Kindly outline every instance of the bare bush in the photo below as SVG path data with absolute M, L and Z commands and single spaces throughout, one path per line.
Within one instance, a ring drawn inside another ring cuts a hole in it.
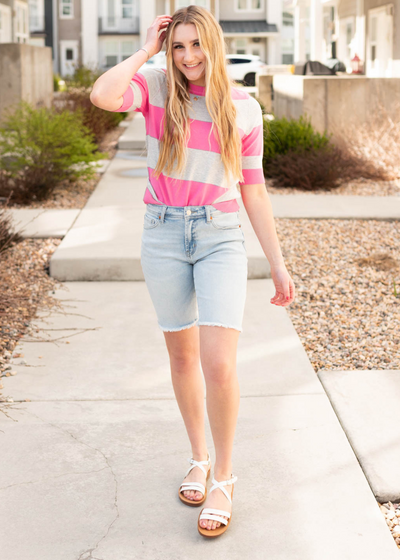
M 8 249 L 15 243 L 22 241 L 22 237 L 14 231 L 14 227 L 12 223 L 12 217 L 10 212 L 7 207 L 0 210 L 0 255 L 4 253 Z
M 331 190 L 337 187 L 343 182 L 363 177 L 368 179 L 381 180 L 390 180 L 390 175 L 382 166 L 375 166 L 375 162 L 342 147 L 332 145 L 325 148 L 291 151 L 285 154 L 278 155 L 265 166 L 265 173 L 267 177 L 271 178 L 274 186 L 293 187 L 305 190 Z
M 344 130 L 339 131 L 335 131 L 335 142 L 339 147 L 345 147 L 353 155 L 375 163 L 376 167 L 382 168 L 386 172 L 387 180 L 394 180 L 400 177 L 400 100 L 393 100 L 390 113 L 380 101 L 377 102 L 375 108 L 371 112 L 367 123 L 356 126 L 348 127 Z

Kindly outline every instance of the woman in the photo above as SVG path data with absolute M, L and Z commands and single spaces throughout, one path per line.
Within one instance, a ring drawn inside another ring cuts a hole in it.
M 146 118 L 148 181 L 144 199 L 146 206 L 142 236 L 141 263 L 145 279 L 169 353 L 173 387 L 192 448 L 191 464 L 179 489 L 179 499 L 188 506 L 205 506 L 199 514 L 198 531 L 206 537 L 216 537 L 226 530 L 231 520 L 233 484 L 237 479 L 232 473 L 232 450 L 239 405 L 239 390 L 236 372 L 236 357 L 238 338 L 241 331 L 247 284 L 247 256 L 237 200 L 241 195 L 252 225 L 271 266 L 271 273 L 276 292 L 270 303 L 281 306 L 288 306 L 294 299 L 294 284 L 285 266 L 279 245 L 262 169 L 263 139 L 263 117 L 258 102 L 241 89 L 235 88 L 227 74 L 225 45 L 221 28 L 210 12 L 204 8 L 190 6 L 177 10 L 174 14 L 158 16 L 148 30 L 145 45 L 129 58 L 104 73 L 94 84 L 91 99 L 95 105 L 109 111 L 140 111 Z M 207 496 L 206 482 L 210 474 L 211 464 L 205 437 L 203 381 L 199 366 L 200 359 L 206 384 L 206 404 L 216 453 L 213 484 Z M 139 68 L 150 58 L 161 50 L 165 39 L 167 70 Z

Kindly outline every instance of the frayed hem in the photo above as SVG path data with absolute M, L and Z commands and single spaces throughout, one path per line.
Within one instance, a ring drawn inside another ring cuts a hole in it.
M 210 322 L 200 322 L 199 321 L 198 326 L 216 326 L 221 327 L 234 329 L 240 331 L 238 332 L 242 332 L 242 329 L 237 327 L 223 324 Z
M 182 327 L 176 328 L 165 328 L 160 325 L 159 326 L 160 329 L 164 332 L 177 332 L 182 330 L 187 329 L 193 326 L 197 323 L 198 319 L 195 320 L 195 321 L 189 324 Z

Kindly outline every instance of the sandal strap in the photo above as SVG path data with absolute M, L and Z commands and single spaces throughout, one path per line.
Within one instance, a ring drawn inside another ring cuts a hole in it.
M 180 492 L 189 491 L 189 490 L 200 491 L 204 496 L 205 492 L 205 487 L 203 484 L 195 482 L 191 482 L 186 483 L 182 483 L 180 487 Z
M 210 457 L 208 454 L 208 459 L 204 461 L 197 461 L 192 458 L 188 458 L 189 463 L 191 463 L 191 468 L 190 466 L 186 473 L 185 477 L 189 474 L 192 469 L 196 467 L 200 468 L 206 477 L 207 477 L 207 472 L 204 468 L 203 465 L 211 466 L 210 465 Z
M 202 514 L 213 514 L 225 516 L 229 518 L 231 517 L 231 513 L 223 510 L 212 508 L 204 508 L 202 512 Z
M 213 485 L 210 490 L 209 493 L 218 488 L 224 493 L 230 503 L 232 504 L 232 501 L 230 496 L 224 487 L 224 486 L 231 485 L 235 482 L 237 481 L 237 476 L 232 476 L 231 479 L 219 482 L 213 477 L 212 481 Z

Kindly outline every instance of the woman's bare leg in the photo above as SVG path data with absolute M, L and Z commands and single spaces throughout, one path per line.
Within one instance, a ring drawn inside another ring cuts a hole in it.
M 223 481 L 231 478 L 232 470 L 232 451 L 240 400 L 239 387 L 236 370 L 237 350 L 237 345 L 240 332 L 234 329 L 212 326 L 200 326 L 200 353 L 201 363 L 206 383 L 207 411 L 215 447 L 216 459 L 214 469 L 214 476 L 217 481 Z M 231 505 L 222 491 L 216 488 L 207 498 L 204 507 L 220 509 L 231 512 Z M 221 525 L 217 522 L 203 519 L 200 523 L 203 528 L 214 529 Z M 231 494 L 232 486 L 226 486 L 225 489 Z
M 199 327 L 195 326 L 175 332 L 164 332 L 167 348 L 169 352 L 172 382 L 175 394 L 185 425 L 191 445 L 193 458 L 198 461 L 207 460 L 207 446 L 205 436 L 204 405 L 204 390 L 203 379 L 200 368 Z M 185 479 L 185 482 L 199 482 L 205 485 L 206 481 L 204 474 L 199 468 L 194 468 Z M 194 491 L 184 491 L 185 497 L 195 500 L 203 499 L 203 493 Z

